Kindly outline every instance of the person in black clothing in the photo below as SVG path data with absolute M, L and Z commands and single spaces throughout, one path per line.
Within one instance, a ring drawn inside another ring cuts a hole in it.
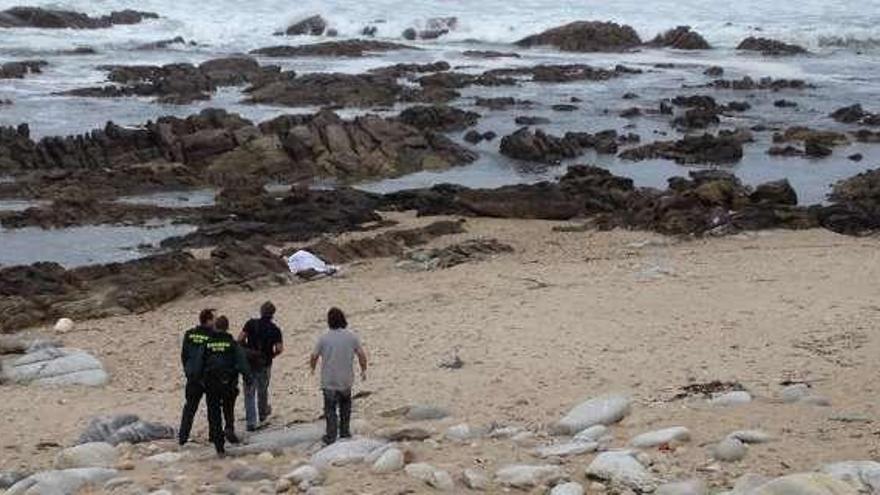
M 257 418 L 261 424 L 271 415 L 271 407 L 269 403 L 268 390 L 271 377 L 271 370 L 273 359 L 283 352 L 283 339 L 281 330 L 273 321 L 276 309 L 272 302 L 265 302 L 260 309 L 260 318 L 249 320 L 245 325 L 239 337 L 239 341 L 245 349 L 251 371 L 251 377 L 244 380 L 244 397 L 247 427 L 247 431 L 255 431 L 258 425 Z
M 182 414 L 178 436 L 179 444 L 183 445 L 188 442 L 194 418 L 205 390 L 201 375 L 202 359 L 202 351 L 208 339 L 208 334 L 213 331 L 214 321 L 214 313 L 212 309 L 205 309 L 200 312 L 199 319 L 199 325 L 189 330 L 184 334 L 181 353 L 181 359 L 186 379 L 185 392 L 185 403 Z
M 238 392 L 237 387 L 239 373 L 248 379 L 250 372 L 244 352 L 231 335 L 227 332 L 229 324 L 226 317 L 217 318 L 216 329 L 208 333 L 208 339 L 204 345 L 202 375 L 205 387 L 209 429 L 209 439 L 214 445 L 217 452 L 221 457 L 225 455 L 225 440 L 231 438 L 235 438 L 232 414 L 236 397 Z M 226 413 L 226 429 L 224 433 L 223 418 Z

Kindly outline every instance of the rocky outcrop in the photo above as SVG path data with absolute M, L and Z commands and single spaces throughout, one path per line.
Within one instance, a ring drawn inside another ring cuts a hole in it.
M 291 36 L 308 35 L 315 36 L 319 36 L 324 34 L 327 28 L 327 22 L 321 15 L 314 15 L 301 20 L 290 25 L 286 30 L 284 34 Z
M 583 148 L 573 139 L 560 138 L 547 134 L 540 129 L 533 131 L 528 128 L 523 128 L 501 139 L 500 151 L 503 155 L 520 160 L 548 163 L 557 163 L 562 160 L 576 157 L 583 153 Z
M 412 41 L 417 39 L 428 40 L 436 39 L 449 33 L 457 28 L 458 24 L 458 18 L 454 17 L 438 17 L 428 19 L 425 25 L 424 29 L 409 28 L 405 29 L 401 35 L 404 39 Z
M 711 49 L 710 44 L 698 33 L 694 31 L 688 26 L 679 26 L 655 37 L 648 45 L 659 47 L 665 47 L 686 50 L 704 50 Z
M 347 122 L 328 110 L 317 114 L 308 124 L 292 127 L 280 137 L 281 145 L 294 162 L 314 170 L 316 175 L 348 179 L 385 176 L 394 176 L 422 170 L 439 170 L 472 162 L 476 159 L 476 155 L 441 135 L 423 131 L 401 122 L 368 115 Z
M 334 41 L 292 46 L 284 45 L 261 48 L 251 51 L 250 54 L 271 57 L 291 58 L 296 57 L 362 57 L 371 53 L 376 53 L 401 50 L 413 50 L 417 48 L 401 44 L 371 40 L 347 40 L 343 41 Z
M 479 114 L 443 105 L 436 105 L 432 106 L 413 106 L 400 113 L 397 119 L 403 123 L 421 130 L 426 130 L 440 132 L 447 132 L 460 131 L 475 125 L 480 118 Z
M 759 37 L 748 37 L 741 42 L 737 47 L 738 50 L 755 51 L 767 56 L 795 55 L 808 53 L 806 49 L 797 45 L 785 43 L 777 40 Z
M 447 71 L 451 69 L 450 63 L 443 61 L 424 64 L 410 64 L 402 63 L 384 67 L 369 70 L 368 73 L 398 78 L 400 78 L 417 74 Z
M 293 75 L 282 74 L 278 66 L 261 67 L 255 59 L 242 55 L 206 61 L 199 66 L 183 63 L 160 66 L 107 66 L 101 67 L 108 71 L 108 80 L 115 85 L 82 88 L 66 91 L 64 95 L 87 97 L 121 97 L 132 96 L 155 97 L 159 103 L 188 104 L 194 101 L 210 99 L 212 93 L 219 87 L 243 85 L 248 83 L 262 84 Z
M 73 385 L 102 386 L 108 382 L 109 377 L 100 361 L 83 350 L 67 348 L 46 347 L 37 349 L 9 362 L 3 369 L 4 378 L 8 381 L 24 385 L 65 386 Z
M 327 106 L 332 105 L 362 107 L 382 105 L 387 106 L 393 105 L 402 95 L 403 87 L 393 78 L 385 76 L 368 74 L 364 75 L 357 75 L 334 73 L 312 73 L 293 78 L 250 87 L 245 90 L 247 103 L 272 104 L 290 106 Z
M 865 111 L 860 104 L 857 104 L 840 108 L 834 111 L 830 116 L 835 120 L 842 123 L 853 124 L 859 124 L 873 126 L 880 125 L 880 114 L 873 113 Z
M 563 51 L 580 52 L 620 52 L 632 49 L 641 44 L 641 40 L 636 32 L 632 27 L 609 22 L 579 21 L 545 31 L 541 33 L 524 38 L 516 43 L 519 47 L 530 47 L 544 45 L 552 45 Z
M 114 25 L 136 24 L 148 19 L 158 19 L 158 15 L 154 13 L 131 10 L 116 11 L 101 17 L 91 17 L 85 14 L 71 11 L 48 9 L 36 7 L 14 7 L 0 12 L 0 27 L 7 28 L 22 28 L 63 29 L 67 28 L 76 29 L 91 29 L 108 28 Z
M 681 164 L 724 164 L 735 163 L 742 159 L 744 137 L 738 134 L 724 134 L 720 133 L 717 135 L 705 134 L 697 136 L 688 136 L 676 141 L 659 141 L 620 152 L 620 158 L 627 160 L 637 161 L 653 159 L 665 159 L 674 161 Z
M 832 191 L 829 195 L 829 199 L 833 204 L 823 209 L 821 213 L 821 222 L 824 227 L 839 233 L 851 235 L 862 235 L 880 230 L 880 169 L 874 169 L 838 182 L 832 187 Z
M 494 77 L 531 76 L 531 82 L 561 83 L 579 81 L 605 81 L 626 74 L 638 73 L 642 71 L 632 69 L 619 65 L 612 69 L 604 69 L 582 64 L 543 64 L 539 66 L 498 69 L 488 71 L 483 76 Z
M 500 86 L 513 86 L 517 84 L 515 79 L 508 77 L 502 77 L 495 73 L 489 72 L 479 75 L 454 72 L 443 72 L 421 77 L 417 80 L 422 88 L 436 88 L 459 89 L 471 86 L 495 87 Z
M 761 78 L 757 81 L 747 76 L 737 80 L 732 80 L 718 79 L 704 86 L 710 88 L 748 91 L 757 90 L 769 90 L 773 91 L 788 90 L 801 90 L 815 87 L 799 79 L 775 79 L 768 77 Z
M 0 79 L 20 79 L 30 74 L 37 74 L 42 72 L 42 68 L 48 65 L 48 62 L 41 60 L 27 60 L 23 61 L 6 62 L 0 65 Z

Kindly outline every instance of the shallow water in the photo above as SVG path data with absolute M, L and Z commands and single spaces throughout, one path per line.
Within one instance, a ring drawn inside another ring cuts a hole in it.
M 747 0 L 709 5 L 703 0 L 624 0 L 613 2 L 594 0 L 439 0 L 424 2 L 323 0 L 242 2 L 231 0 L 206 1 L 194 9 L 192 3 L 166 0 L 33 1 L 29 5 L 71 9 L 97 15 L 128 8 L 158 12 L 163 18 L 136 25 L 97 30 L 0 29 L 0 61 L 40 58 L 50 61 L 44 72 L 21 80 L 0 80 L 0 98 L 14 101 L 0 113 L 0 126 L 29 122 L 33 137 L 79 133 L 103 126 L 109 120 L 134 127 L 164 115 L 186 116 L 208 107 L 222 107 L 258 122 L 285 113 L 314 112 L 316 108 L 287 108 L 242 104 L 241 88 L 223 88 L 210 101 L 181 106 L 156 104 L 146 98 L 100 99 L 54 96 L 58 91 L 103 84 L 105 73 L 96 69 L 101 64 L 157 64 L 202 61 L 265 46 L 319 41 L 323 39 L 274 37 L 272 33 L 307 15 L 322 14 L 343 38 L 356 36 L 365 25 L 377 25 L 379 38 L 398 41 L 405 27 L 424 27 L 429 17 L 456 16 L 458 28 L 440 40 L 416 43 L 422 50 L 386 53 L 358 59 L 260 59 L 299 72 L 359 72 L 393 63 L 422 63 L 445 60 L 462 71 L 480 72 L 493 68 L 550 63 L 585 63 L 608 68 L 620 63 L 646 70 L 644 74 L 600 82 L 557 84 L 523 84 L 519 87 L 468 88 L 454 104 L 483 114 L 477 129 L 495 131 L 500 136 L 516 130 L 516 115 L 546 116 L 552 123 L 541 127 L 552 133 L 613 129 L 641 134 L 643 142 L 677 137 L 665 117 L 618 118 L 619 111 L 632 106 L 655 108 L 661 98 L 705 92 L 723 103 L 734 100 L 748 101 L 754 109 L 723 122 L 722 127 L 806 125 L 824 129 L 847 129 L 828 118 L 830 110 L 859 101 L 874 112 L 880 84 L 880 0 L 821 0 L 783 1 Z M 463 57 L 462 52 L 470 49 L 512 51 L 511 42 L 550 27 L 581 19 L 615 21 L 632 25 L 644 40 L 675 26 L 688 24 L 703 35 L 716 49 L 700 53 L 650 49 L 628 54 L 568 54 L 546 49 L 521 50 L 521 59 L 476 60 Z M 516 162 L 500 155 L 497 140 L 479 144 L 480 158 L 474 164 L 442 172 L 425 172 L 359 186 L 367 190 L 384 191 L 452 182 L 479 188 L 554 179 L 571 163 L 599 164 L 644 186 L 664 187 L 668 178 L 693 170 L 667 161 L 624 162 L 614 157 L 589 154 L 556 167 Z M 819 161 L 800 158 L 769 158 L 770 136 L 764 132 L 748 147 L 743 162 L 728 168 L 749 184 L 788 177 L 804 205 L 823 201 L 831 183 L 877 165 L 880 152 L 866 144 L 837 148 L 832 157 Z M 159 228 L 132 232 L 130 227 L 89 227 L 84 231 L 50 231 L 48 247 L 65 238 L 89 254 L 80 255 L 66 249 L 42 248 L 25 259 L 52 259 L 77 263 L 137 255 L 137 251 L 119 250 L 139 243 L 136 236 L 170 232 Z M 803 92 L 725 92 L 681 88 L 708 82 L 701 68 L 712 65 L 723 66 L 726 78 L 752 77 L 803 78 L 817 87 Z M 738 41 L 753 34 L 805 45 L 813 55 L 777 59 L 735 52 Z M 213 192 L 195 191 L 187 194 L 173 193 L 127 198 L 122 201 L 173 206 L 205 206 L 213 203 Z M 473 105 L 476 96 L 512 96 L 537 102 L 532 108 L 493 112 Z M 18 232 L 0 231 L 0 262 L 9 263 L 24 244 L 41 234 L 26 229 Z M 137 45 L 180 36 L 199 44 L 152 51 L 133 51 Z M 550 105 L 569 102 L 573 96 L 583 101 L 575 113 L 552 112 Z M 57 52 L 87 45 L 99 51 L 97 55 L 71 56 Z M 781 110 L 771 104 L 780 97 L 798 102 L 798 108 Z M 372 110 L 347 109 L 338 113 L 349 118 Z M 19 0 L 0 0 L 0 10 L 20 4 Z M 866 160 L 852 163 L 845 157 L 858 151 Z M 640 94 L 639 100 L 621 100 L 628 91 Z M 656 63 L 677 64 L 677 68 L 655 69 Z M 6 202 L 7 209 L 22 207 Z
M 0 228 L 0 265 L 12 265 L 29 264 L 41 261 L 54 261 L 68 268 L 93 264 L 129 261 L 143 256 L 147 253 L 143 248 L 150 246 L 156 248 L 161 240 L 170 237 L 184 235 L 194 231 L 195 227 L 187 225 L 172 225 L 155 223 L 141 227 L 119 226 L 88 226 L 48 230 L 32 227 L 10 230 Z

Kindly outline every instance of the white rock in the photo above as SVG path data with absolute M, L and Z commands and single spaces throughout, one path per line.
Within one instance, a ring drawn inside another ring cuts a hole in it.
M 484 432 L 478 430 L 467 424 L 459 424 L 448 428 L 445 433 L 445 438 L 457 441 L 466 441 L 481 436 Z
M 272 462 L 275 458 L 275 456 L 270 452 L 261 452 L 256 458 L 257 461 L 264 463 L 268 463 Z
M 584 495 L 584 489 L 582 485 L 578 483 L 574 482 L 570 482 L 557 485 L 550 491 L 550 495 Z
M 448 410 L 442 407 L 430 405 L 416 405 L 409 407 L 405 414 L 405 418 L 411 421 L 425 421 L 442 419 L 448 417 L 450 414 Z
M 146 458 L 145 461 L 156 464 L 160 465 L 164 465 L 173 464 L 179 462 L 183 457 L 182 453 L 170 452 L 166 452 L 158 454 Z
M 71 332 L 74 328 L 74 321 L 69 318 L 59 318 L 54 326 L 54 330 L 59 333 L 66 333 Z
M 66 385 L 103 386 L 109 381 L 109 376 L 98 359 L 84 351 L 78 349 L 46 347 L 24 355 L 8 363 L 4 368 L 4 375 L 8 381 L 24 384 L 68 386 Z
M 402 451 L 396 448 L 390 448 L 385 450 L 383 454 L 373 463 L 372 470 L 374 473 L 383 474 L 391 473 L 403 469 L 405 462 L 404 455 Z
M 539 486 L 556 482 L 565 478 L 565 474 L 559 466 L 551 465 L 510 465 L 501 468 L 496 473 L 496 481 L 500 484 L 504 486 L 523 489 L 528 489 Z
M 630 446 L 637 448 L 653 448 L 665 444 L 689 442 L 691 438 L 690 431 L 684 427 L 672 427 L 645 433 L 636 436 L 630 442 Z
M 735 483 L 733 489 L 730 493 L 736 495 L 745 495 L 772 480 L 767 476 L 751 473 L 746 473 L 738 478 Z
M 573 435 L 585 429 L 595 425 L 610 425 L 620 421 L 630 412 L 631 399 L 627 396 L 619 394 L 612 394 L 594 398 L 586 401 L 575 407 L 553 427 L 553 432 L 560 435 Z
M 576 442 L 572 442 L 552 445 L 537 448 L 534 452 L 536 456 L 543 458 L 552 457 L 564 457 L 584 454 L 594 452 L 598 449 L 599 444 L 595 442 Z
M 841 481 L 845 482 L 857 490 L 861 493 L 876 494 L 880 494 L 880 463 L 873 461 L 847 461 L 829 464 L 822 467 L 821 471 Z
M 535 433 L 528 431 L 523 431 L 513 436 L 510 440 L 515 443 L 519 445 L 528 444 L 532 443 L 535 439 Z
M 405 472 L 408 476 L 426 483 L 432 478 L 433 474 L 436 469 L 431 465 L 424 463 L 413 463 L 405 466 Z
M 651 492 L 656 488 L 657 482 L 652 474 L 634 457 L 634 453 L 629 451 L 612 451 L 599 454 L 587 468 L 586 473 L 588 478 L 603 480 L 617 487 L 626 487 L 641 492 Z
M 463 472 L 462 478 L 466 487 L 473 490 L 484 491 L 489 488 L 489 477 L 483 470 L 475 469 L 465 469 Z
M 761 444 L 771 442 L 774 438 L 767 433 L 759 430 L 742 430 L 733 432 L 729 436 L 747 444 Z
M 712 452 L 713 458 L 719 461 L 726 462 L 735 462 L 743 459 L 746 455 L 748 450 L 746 445 L 741 441 L 736 438 L 731 437 L 727 437 L 713 447 Z
M 100 442 L 92 442 L 79 445 L 65 449 L 58 453 L 54 461 L 54 467 L 57 469 L 64 469 L 98 467 L 110 468 L 116 465 L 118 457 L 118 453 L 117 449 L 108 443 Z
M 596 425 L 585 429 L 576 434 L 573 439 L 574 441 L 585 442 L 597 442 L 607 434 L 609 430 L 605 425 Z
M 784 402 L 791 403 L 797 402 L 811 393 L 809 385 L 801 383 L 785 386 L 781 392 L 780 397 Z
M 728 407 L 746 404 L 752 401 L 751 395 L 745 391 L 734 391 L 715 395 L 709 400 L 711 405 L 721 407 Z
M 786 476 L 771 481 L 750 492 L 749 495 L 857 495 L 857 491 L 847 484 L 823 473 L 805 473 Z
M 503 438 L 511 438 L 516 435 L 521 433 L 525 430 L 521 427 L 515 426 L 508 426 L 494 429 L 490 432 L 489 437 L 494 439 Z
M 78 468 L 71 469 L 40 472 L 18 482 L 6 491 L 4 495 L 67 495 L 76 493 L 85 486 L 101 484 L 117 476 L 117 470 L 102 468 Z
M 295 469 L 282 477 L 283 479 L 287 479 L 293 483 L 298 485 L 304 482 L 310 484 L 310 485 L 319 484 L 323 477 L 323 476 L 319 469 L 311 465 L 304 465 Z
M 427 484 L 438 490 L 447 492 L 455 490 L 455 483 L 451 476 L 447 471 L 441 470 L 435 470 Z
M 701 480 L 689 480 L 685 481 L 665 484 L 660 486 L 655 493 L 655 495 L 708 495 L 708 488 L 705 482 Z
M 317 467 L 334 466 L 339 466 L 363 462 L 368 455 L 375 450 L 383 447 L 387 444 L 383 441 L 366 438 L 342 440 L 323 448 L 312 456 L 311 463 Z

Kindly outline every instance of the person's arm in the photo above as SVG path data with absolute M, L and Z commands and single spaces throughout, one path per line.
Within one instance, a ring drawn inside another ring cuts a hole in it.
M 322 339 L 319 339 L 315 346 L 315 347 L 310 357 L 309 363 L 311 374 L 314 375 L 316 370 L 317 365 L 321 354 L 322 346 Z
M 248 333 L 250 325 L 250 320 L 245 323 L 237 339 L 238 343 L 244 346 L 247 346 L 248 337 Z
M 366 382 L 367 378 L 367 373 L 368 363 L 367 356 L 362 346 L 359 345 L 356 349 L 355 352 L 357 356 L 359 365 L 361 370 L 361 379 Z
M 190 352 L 190 345 L 188 332 L 184 334 L 181 350 L 181 362 L 183 367 L 185 368 L 187 363 Z
M 251 374 L 250 367 L 245 353 L 243 348 L 239 345 L 235 345 L 234 347 L 236 366 L 237 371 L 243 376 L 250 380 Z

